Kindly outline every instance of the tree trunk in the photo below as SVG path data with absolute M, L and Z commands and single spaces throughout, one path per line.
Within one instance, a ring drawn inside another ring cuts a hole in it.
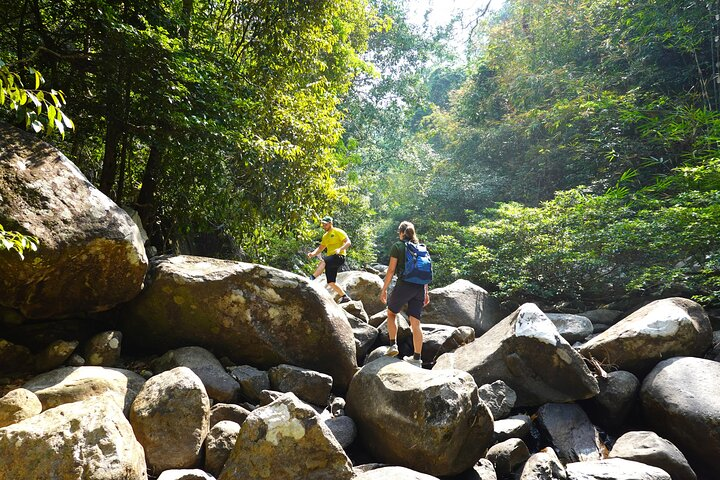
M 164 240 L 163 235 L 156 217 L 157 209 L 155 203 L 155 195 L 162 170 L 163 156 L 164 152 L 160 146 L 153 144 L 150 148 L 147 162 L 143 176 L 141 189 L 138 195 L 137 204 L 137 210 L 142 222 L 143 226 L 148 234 L 151 244 L 159 247 L 164 244 Z

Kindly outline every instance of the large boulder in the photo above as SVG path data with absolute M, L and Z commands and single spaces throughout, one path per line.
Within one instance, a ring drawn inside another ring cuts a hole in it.
M 42 404 L 34 393 L 24 388 L 18 388 L 9 392 L 0 399 L 0 428 L 17 423 L 38 414 L 42 412 Z
M 355 479 L 356 480 L 438 480 L 436 477 L 412 470 L 404 467 L 394 466 L 384 466 L 366 471 L 361 471 Z
M 361 301 L 366 312 L 371 315 L 375 314 L 383 310 L 387 307 L 380 301 L 379 296 L 383 285 L 383 281 L 378 275 L 362 271 L 348 271 L 339 273 L 337 279 L 337 284 L 341 286 L 352 299 Z
M 143 446 L 148 467 L 156 474 L 169 469 L 193 468 L 200 465 L 203 444 L 209 431 L 210 402 L 205 389 L 199 377 L 187 367 L 178 367 L 153 376 L 148 380 L 133 402 L 130 413 L 130 420 L 137 439 Z
M 335 387 L 346 389 L 357 367 L 354 336 L 344 312 L 320 286 L 298 275 L 270 267 L 246 263 L 191 256 L 167 256 L 154 259 L 149 272 L 147 286 L 139 296 L 128 304 L 123 330 L 126 342 L 149 349 L 172 348 L 190 345 L 198 345 L 208 349 L 219 357 L 226 356 L 238 364 L 249 364 L 265 369 L 284 363 L 316 370 L 333 376 Z
M 717 460 L 720 456 L 720 384 L 720 363 L 709 360 L 690 357 L 678 357 L 660 362 L 643 381 L 640 393 L 644 417 L 655 432 L 668 439 L 692 460 L 702 461 L 708 467 L 717 468 Z
M 499 303 L 484 289 L 466 280 L 460 279 L 447 286 L 430 290 L 429 294 L 430 302 L 425 308 L 423 314 L 423 322 L 454 326 L 469 326 L 473 328 L 478 336 L 485 332 L 502 319 L 503 315 Z
M 253 411 L 242 425 L 233 449 L 218 480 L 273 478 L 292 480 L 352 480 L 354 476 L 351 462 L 331 432 L 314 409 L 300 400 L 292 393 L 286 393 L 272 403 Z
M 571 462 L 601 460 L 603 456 L 604 447 L 598 431 L 590 421 L 588 417 L 581 407 L 576 404 L 566 404 L 548 403 L 538 409 L 537 416 L 539 429 L 550 443 L 560 459 L 566 464 Z
M 604 363 L 612 365 L 619 369 L 628 371 L 643 377 L 660 360 L 677 356 L 702 356 L 710 346 L 712 337 L 712 328 L 707 315 L 700 304 L 688 299 L 675 297 L 655 301 L 641 308 L 584 344 L 579 351 L 586 356 L 591 356 Z
M 567 480 L 671 480 L 671 476 L 666 472 L 659 468 L 638 462 L 616 458 L 603 460 L 587 461 L 570 463 L 566 465 Z
M 132 428 L 122 411 L 113 400 L 101 395 L 87 400 L 61 405 L 10 426 L 0 429 L 0 480 L 41 479 L 116 480 L 123 479 L 143 480 L 147 478 L 143 449 L 134 436 Z
M 65 367 L 41 374 L 27 381 L 22 387 L 32 392 L 37 396 L 45 410 L 63 404 L 85 400 L 98 395 L 107 395 L 115 400 L 118 405 L 125 413 L 129 412 L 130 407 L 136 396 L 145 383 L 145 379 L 136 373 L 129 370 L 91 366 L 83 366 L 81 367 Z
M 14 273 L 10 275 L 0 275 L 0 305 L 19 309 L 27 318 L 49 318 L 107 310 L 136 296 L 142 287 L 148 263 L 139 229 L 127 213 L 92 185 L 71 161 L 52 146 L 27 133 L 0 122 L 0 223 L 5 229 L 18 230 L 38 238 L 38 252 L 27 252 L 24 260 L 13 254 L 0 255 L 0 271 Z
M 617 439 L 609 455 L 610 458 L 621 458 L 639 462 L 658 467 L 669 473 L 673 480 L 696 480 L 696 475 L 683 454 L 677 447 L 667 440 L 650 431 L 632 431 L 626 433 Z
M 458 370 L 431 371 L 418 368 L 392 357 L 382 357 L 364 366 L 353 379 L 347 397 L 346 413 L 356 421 L 359 432 L 359 443 L 381 461 L 393 465 L 400 465 L 432 475 L 455 475 L 471 468 L 483 455 L 493 438 L 492 414 L 479 397 L 476 385 L 471 376 Z
M 237 398 L 241 390 L 240 384 L 228 373 L 217 358 L 210 352 L 200 347 L 191 346 L 168 351 L 160 357 L 152 361 L 151 365 L 154 372 L 158 373 L 182 366 L 189 368 L 200 378 L 210 398 L 219 402 L 232 402 Z
M 536 305 L 527 303 L 500 322 L 478 339 L 438 358 L 433 370 L 452 368 L 463 370 L 471 374 L 479 386 L 500 380 L 506 383 L 517 395 L 516 406 L 537 406 L 550 402 L 568 402 L 592 397 L 599 392 L 598 382 L 588 369 L 583 359 L 559 334 L 555 326 Z

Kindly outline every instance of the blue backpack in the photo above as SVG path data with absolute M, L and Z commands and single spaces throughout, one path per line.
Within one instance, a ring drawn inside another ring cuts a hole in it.
M 402 278 L 406 282 L 424 285 L 429 284 L 432 280 L 433 275 L 431 258 L 425 245 L 421 243 L 417 244 L 406 241 L 405 244 L 405 265 Z

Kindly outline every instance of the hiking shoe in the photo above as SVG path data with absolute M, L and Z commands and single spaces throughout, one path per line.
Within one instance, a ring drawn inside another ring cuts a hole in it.
M 385 353 L 386 356 L 390 356 L 393 357 L 398 355 L 399 354 L 399 350 L 397 344 L 392 344 Z
M 350 297 L 346 295 L 342 296 L 339 301 L 340 304 L 347 303 L 352 301 Z
M 414 356 L 410 355 L 403 358 L 403 360 L 411 364 L 420 368 L 422 368 L 422 360 L 418 359 L 415 359 Z

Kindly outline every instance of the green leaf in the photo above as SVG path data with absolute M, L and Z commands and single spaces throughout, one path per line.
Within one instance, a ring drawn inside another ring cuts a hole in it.
M 58 130 L 61 134 L 61 135 L 64 140 L 64 126 L 62 122 L 56 118 L 54 121 L 54 123 Z
M 63 114 L 62 117 L 63 122 L 68 129 L 74 130 L 74 123 L 67 115 Z
M 57 111 L 55 107 L 51 105 L 47 105 L 47 111 L 48 123 L 53 123 L 56 117 L 56 113 Z

